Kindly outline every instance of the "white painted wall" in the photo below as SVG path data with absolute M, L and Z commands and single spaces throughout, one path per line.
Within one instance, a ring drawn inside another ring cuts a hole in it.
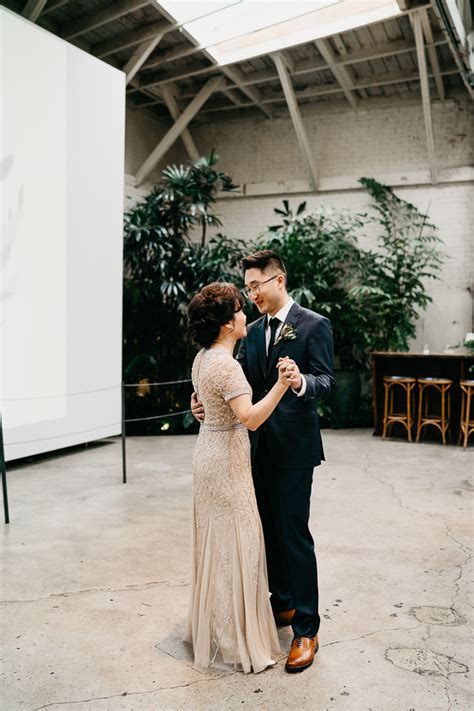
M 420 320 L 414 349 L 428 343 L 432 351 L 443 351 L 446 345 L 458 342 L 472 327 L 474 191 L 474 144 L 472 103 L 462 98 L 443 102 L 434 101 L 432 109 L 436 155 L 440 171 L 440 183 L 434 187 L 429 182 L 425 134 L 421 101 L 415 99 L 409 102 L 381 99 L 364 102 L 359 109 L 353 110 L 344 102 L 322 102 L 303 107 L 302 112 L 309 139 L 321 178 L 320 193 L 309 192 L 308 180 L 290 119 L 287 115 L 271 120 L 264 118 L 232 119 L 225 115 L 200 124 L 191 124 L 190 131 L 200 151 L 207 154 L 214 147 L 221 157 L 219 168 L 225 170 L 242 186 L 243 196 L 220 199 L 217 210 L 224 224 L 220 231 L 230 236 L 250 239 L 275 222 L 273 210 L 286 196 L 295 205 L 306 199 L 309 208 L 323 205 L 363 210 L 369 202 L 367 193 L 357 188 L 357 177 L 366 176 L 373 177 L 394 187 L 398 195 L 428 212 L 432 222 L 437 225 L 448 257 L 439 282 L 430 282 L 429 289 L 434 301 Z M 181 146 L 176 145 L 173 160 L 185 160 L 187 156 Z M 165 157 L 164 163 L 171 162 L 171 153 Z
M 121 72 L 12 12 L 0 8 L 2 123 L 0 153 L 2 157 L 1 203 L 0 326 L 0 399 L 7 461 L 98 439 L 120 433 L 121 405 L 123 229 L 122 218 L 124 155 L 125 81 Z

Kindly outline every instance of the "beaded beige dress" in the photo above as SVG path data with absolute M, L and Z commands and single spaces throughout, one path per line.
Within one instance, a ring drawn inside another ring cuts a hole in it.
M 195 665 L 205 667 L 223 663 L 245 672 L 258 672 L 273 664 L 280 655 L 278 636 L 269 599 L 264 540 L 252 480 L 248 430 L 235 417 L 229 403 L 233 398 L 252 391 L 240 365 L 229 353 L 222 349 L 202 349 L 195 358 L 192 371 L 193 386 L 204 406 L 206 420 L 201 426 L 194 454 L 193 548 L 192 589 L 186 639 L 193 644 Z

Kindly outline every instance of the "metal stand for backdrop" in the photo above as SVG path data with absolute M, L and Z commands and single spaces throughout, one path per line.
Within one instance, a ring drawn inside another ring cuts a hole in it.
M 4 505 L 4 520 L 5 524 L 9 524 L 10 521 L 9 516 L 8 493 L 7 482 L 5 459 L 4 450 L 3 433 L 2 418 L 0 413 L 0 461 L 2 477 L 3 507 Z
M 122 482 L 127 484 L 126 447 L 126 423 L 164 419 L 188 414 L 192 410 L 184 410 L 167 414 L 147 417 L 135 418 L 128 420 L 126 418 L 125 388 L 129 387 L 138 387 L 143 385 L 143 383 L 132 383 L 130 384 L 121 382 L 121 441 L 122 463 Z M 2 419 L 0 414 L 0 454 L 2 474 L 2 485 L 5 523 L 10 523 L 8 499 L 7 481 L 3 434 Z M 147 387 L 157 386 L 167 386 L 180 384 L 191 383 L 190 379 L 173 381 L 158 383 L 146 383 Z M 74 393 L 74 395 L 81 395 L 87 393 Z M 114 425 L 120 423 L 110 423 L 108 426 Z M 69 436 L 66 433 L 64 437 Z

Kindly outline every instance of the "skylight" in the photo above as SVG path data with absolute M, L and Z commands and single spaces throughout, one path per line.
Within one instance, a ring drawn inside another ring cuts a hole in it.
M 160 0 L 159 5 L 180 24 L 187 33 L 221 65 L 229 64 L 265 54 L 390 18 L 400 14 L 400 9 L 396 0 L 209 0 Z

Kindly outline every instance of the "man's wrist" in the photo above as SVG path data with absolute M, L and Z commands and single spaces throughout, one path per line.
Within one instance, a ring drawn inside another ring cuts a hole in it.
M 305 377 L 301 374 L 300 373 L 301 380 L 299 388 L 292 388 L 293 393 L 298 397 L 303 397 L 306 391 L 307 383 Z

